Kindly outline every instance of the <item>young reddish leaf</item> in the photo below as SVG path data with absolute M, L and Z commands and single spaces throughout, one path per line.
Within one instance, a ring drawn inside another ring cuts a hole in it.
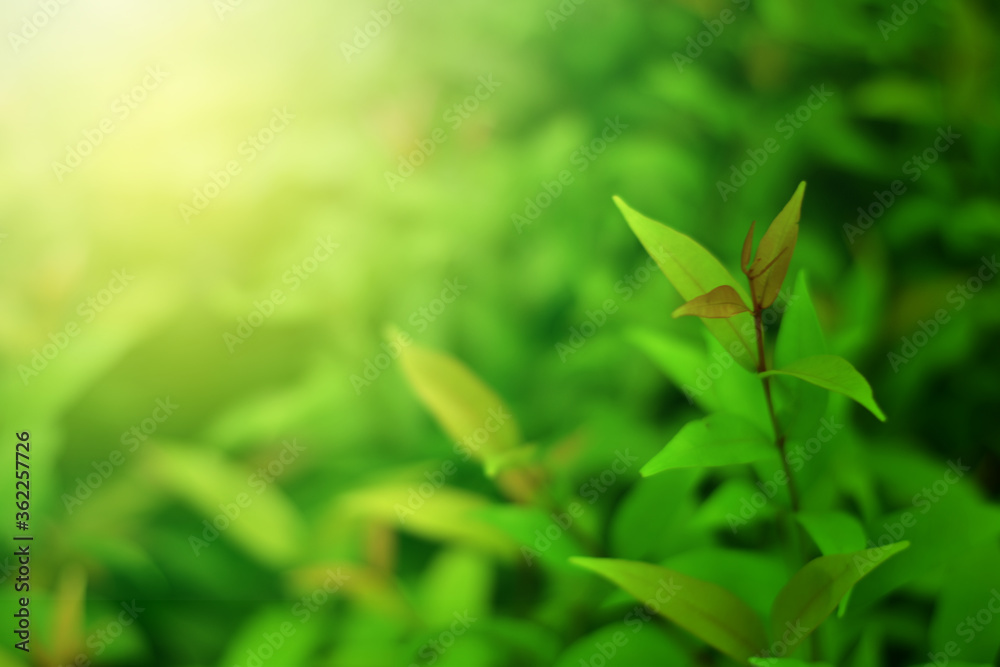
M 741 257 L 741 270 L 746 274 L 749 268 L 752 252 L 752 248 L 755 225 L 755 221 L 752 221 L 743 245 Z
M 778 595 L 772 608 L 771 626 L 773 637 L 785 637 L 793 630 L 793 637 L 787 644 L 789 654 L 824 621 L 837 606 L 841 598 L 864 576 L 892 556 L 908 547 L 910 542 L 903 541 L 882 547 L 858 551 L 851 553 L 822 556 L 811 561 L 795 573 Z
M 725 654 L 744 664 L 752 656 L 761 654 L 768 645 L 764 626 L 757 614 L 742 600 L 722 587 L 657 565 L 627 560 L 574 557 L 570 559 L 572 563 L 592 571 L 611 581 L 666 618 Z
M 689 301 L 678 308 L 672 314 L 673 318 L 690 315 L 706 318 L 728 318 L 741 313 L 751 311 L 733 288 L 727 285 L 723 285 Z
M 776 299 L 788 269 L 797 239 L 798 230 L 802 201 L 806 184 L 802 181 L 789 201 L 771 224 L 758 246 L 756 256 L 748 274 L 751 281 L 751 291 L 755 305 L 764 308 L 769 307 Z
M 745 292 L 728 271 L 711 253 L 688 236 L 649 218 L 634 210 L 616 196 L 614 201 L 637 237 L 684 300 L 692 300 L 722 285 L 727 285 L 733 288 L 745 302 L 750 303 Z M 757 371 L 757 350 L 755 330 L 751 314 L 741 313 L 730 318 L 720 319 L 703 318 L 703 323 L 724 348 L 733 355 L 742 366 L 753 372 Z

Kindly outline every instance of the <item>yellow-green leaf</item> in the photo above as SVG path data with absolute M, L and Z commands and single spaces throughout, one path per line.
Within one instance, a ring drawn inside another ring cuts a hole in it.
M 402 369 L 417 395 L 438 421 L 442 428 L 457 445 L 479 460 L 485 462 L 521 444 L 520 430 L 509 409 L 498 395 L 463 364 L 449 355 L 411 344 L 403 349 L 401 355 Z
M 758 246 L 755 258 L 749 272 L 751 279 L 751 290 L 755 302 L 764 308 L 769 307 L 776 299 L 787 272 L 797 239 L 799 219 L 806 183 L 802 181 L 789 201 L 772 222 Z
M 869 572 L 883 563 L 889 558 L 909 546 L 909 542 L 904 541 L 881 547 L 844 554 L 824 556 L 812 560 L 796 573 L 779 593 L 772 608 L 771 624 L 773 637 L 781 637 L 786 644 L 790 653 L 826 619 L 846 593 Z
M 826 389 L 846 395 L 868 409 L 881 421 L 885 421 L 886 417 L 875 401 L 871 387 L 867 381 L 847 360 L 835 355 L 816 355 L 794 361 L 783 368 L 766 371 L 758 374 L 762 377 L 778 374 L 792 376 Z
M 722 587 L 657 565 L 635 561 L 576 557 L 570 559 L 574 564 L 594 572 L 614 583 L 661 615 L 735 660 L 746 663 L 750 657 L 761 654 L 767 647 L 766 631 L 759 617 L 746 603 Z
M 750 303 L 745 292 L 728 271 L 710 252 L 688 236 L 649 218 L 634 210 L 616 196 L 614 201 L 637 237 L 671 283 L 685 301 L 690 301 L 722 285 L 727 285 L 734 289 L 744 302 Z M 757 368 L 756 334 L 752 317 L 747 313 L 741 313 L 726 319 L 702 318 L 703 322 L 708 329 L 742 366 L 754 372 Z
M 704 318 L 728 318 L 743 312 L 751 312 L 732 286 L 724 285 L 716 288 L 707 293 L 689 301 L 675 310 L 671 316 L 675 318 L 687 315 L 692 315 Z

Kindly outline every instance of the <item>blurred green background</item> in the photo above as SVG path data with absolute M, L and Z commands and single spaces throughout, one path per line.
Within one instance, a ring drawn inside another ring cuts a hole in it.
M 640 461 L 600 497 L 588 519 L 597 535 L 611 535 L 609 517 L 639 487 L 638 468 L 696 411 L 632 341 L 637 327 L 700 339 L 699 322 L 669 319 L 680 299 L 647 258 L 610 200 L 617 193 L 639 210 L 693 236 L 733 267 L 750 220 L 766 226 L 802 179 L 809 183 L 791 276 L 805 268 L 831 346 L 866 374 L 890 420 L 883 426 L 858 409 L 851 413 L 867 447 L 896 446 L 938 462 L 961 457 L 980 496 L 996 498 L 1000 484 L 996 419 L 1000 294 L 991 280 L 968 298 L 954 295 L 996 252 L 1000 236 L 1000 106 L 996 8 L 991 2 L 795 3 L 787 0 L 639 2 L 350 2 L 7 0 L 0 11 L 6 44 L 0 56 L 0 392 L 5 439 L 28 429 L 32 443 L 32 660 L 4 641 L 0 663 L 29 664 L 214 665 L 524 665 L 579 664 L 565 649 L 600 626 L 598 583 L 588 576 L 556 574 L 511 558 L 501 496 L 477 464 L 456 458 L 447 437 L 410 390 L 385 338 L 389 326 L 462 360 L 506 400 L 526 436 L 547 451 L 575 432 L 584 443 L 553 484 L 577 489 L 627 447 Z M 381 485 L 418 483 L 450 461 L 456 466 L 419 523 L 396 522 Z M 914 664 L 934 649 L 920 631 L 936 611 L 903 598 L 904 614 L 887 635 L 914 637 L 908 647 L 882 647 L 878 664 Z M 640 647 L 661 664 L 689 664 L 660 634 L 644 631 Z M 478 620 L 443 655 L 426 648 L 466 610 Z M 578 350 L 561 348 L 610 299 L 615 309 Z M 677 486 L 659 487 L 663 526 L 641 524 L 637 530 L 668 533 Z M 338 568 L 348 583 L 329 596 L 313 596 Z M 950 317 L 933 335 L 913 338 L 940 308 Z M 128 626 L 116 626 L 124 601 L 145 607 Z M 216 538 L 209 524 L 228 509 L 236 517 Z M 491 520 L 467 520 L 464 510 L 493 506 Z M 684 552 L 682 538 L 646 558 Z M 12 469 L 1 488 L 13 497 Z

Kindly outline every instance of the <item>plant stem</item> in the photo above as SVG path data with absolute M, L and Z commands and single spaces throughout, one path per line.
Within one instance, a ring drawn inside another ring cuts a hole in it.
M 771 392 L 770 377 L 761 378 L 769 413 L 775 436 L 775 442 L 778 449 L 784 472 L 787 478 L 792 511 L 798 513 L 800 506 L 800 501 L 797 487 L 786 457 L 785 444 L 785 436 L 782 432 L 776 416 Z M 757 343 L 759 359 L 758 364 L 758 372 L 763 372 L 767 370 L 762 319 L 762 309 L 758 306 L 753 313 L 757 337 Z

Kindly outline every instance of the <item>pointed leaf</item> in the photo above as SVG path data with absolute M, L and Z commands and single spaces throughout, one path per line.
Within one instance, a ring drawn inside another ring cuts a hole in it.
M 909 546 L 909 542 L 902 541 L 883 547 L 858 551 L 853 553 L 823 556 L 809 562 L 796 573 L 779 593 L 772 609 L 771 625 L 773 637 L 787 636 L 789 627 L 795 629 L 794 637 L 788 644 L 789 652 L 813 632 L 836 607 L 842 597 L 864 576 L 892 556 Z
M 686 424 L 674 438 L 640 470 L 642 476 L 647 477 L 669 469 L 694 467 L 735 465 L 749 463 L 770 457 L 776 456 L 776 449 L 767 436 L 752 423 L 741 417 L 726 413 L 716 413 L 703 419 Z
M 789 201 L 773 221 L 758 245 L 756 256 L 750 271 L 754 300 L 764 308 L 769 307 L 775 300 L 786 275 L 797 239 L 798 230 L 802 201 L 806 184 L 802 181 Z
M 403 348 L 400 357 L 405 375 L 418 396 L 452 440 L 477 459 L 485 462 L 522 443 L 519 428 L 502 399 L 463 364 L 449 355 L 411 344 Z M 480 437 L 472 437 L 478 432 L 488 432 L 488 437 L 482 442 Z
M 614 200 L 637 237 L 684 300 L 689 301 L 709 292 L 719 286 L 727 285 L 733 288 L 744 302 L 749 302 L 745 292 L 728 271 L 711 253 L 688 236 L 638 213 L 616 196 Z M 741 313 L 730 318 L 721 320 L 709 319 L 702 320 L 708 329 L 742 366 L 754 372 L 757 368 L 756 335 L 752 317 L 746 313 Z
M 783 368 L 763 372 L 758 375 L 764 377 L 778 374 L 792 376 L 826 389 L 843 394 L 864 406 L 880 420 L 885 421 L 886 417 L 875 401 L 869 383 L 847 360 L 835 355 L 816 355 L 795 361 Z
M 603 576 L 655 610 L 661 615 L 730 657 L 745 663 L 749 657 L 760 654 L 767 646 L 766 632 L 760 619 L 748 605 L 724 588 L 666 568 L 646 563 L 612 559 L 582 558 L 570 558 L 573 563 Z
M 743 312 L 751 312 L 734 288 L 724 285 L 714 289 L 707 293 L 689 301 L 674 311 L 671 317 L 675 318 L 686 315 L 693 315 L 705 318 L 728 318 Z

